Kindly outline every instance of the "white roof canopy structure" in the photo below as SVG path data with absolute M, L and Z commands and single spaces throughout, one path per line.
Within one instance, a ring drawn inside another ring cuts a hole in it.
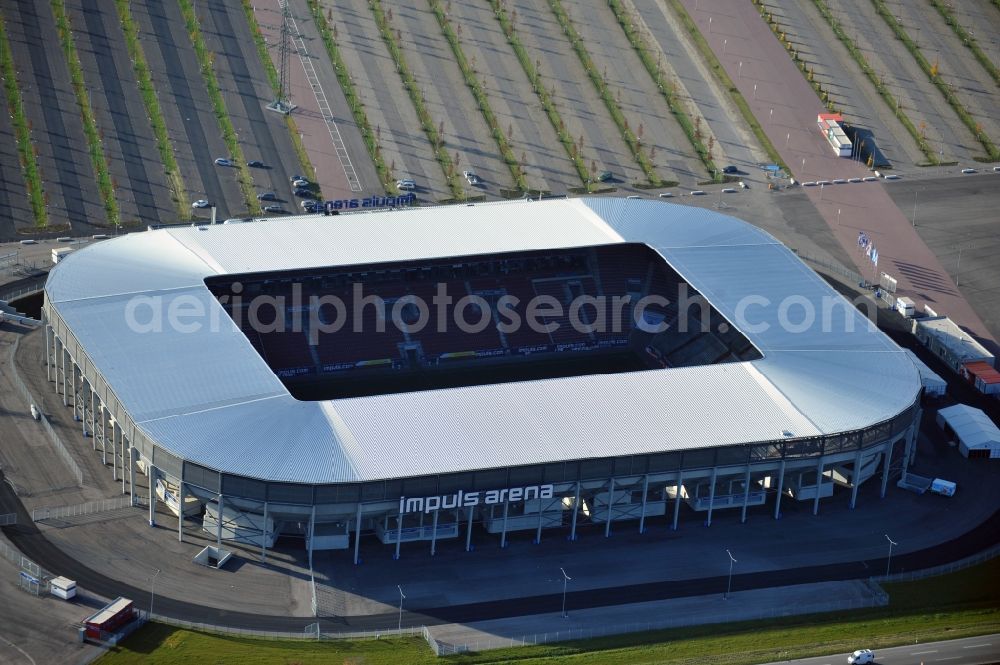
M 297 483 L 338 483 L 374 480 L 805 437 L 858 430 L 892 418 L 913 405 L 920 388 L 919 374 L 905 354 L 775 238 L 750 224 L 713 211 L 655 201 L 596 198 L 451 206 L 323 217 L 314 216 L 232 225 L 170 228 L 118 237 L 72 253 L 52 270 L 46 288 L 47 302 L 61 317 L 136 424 L 151 440 L 179 457 L 219 471 L 261 479 Z M 558 249 L 624 242 L 644 243 L 654 250 L 754 344 L 764 357 L 746 362 L 613 374 L 603 374 L 312 402 L 296 401 L 205 286 L 209 276 L 532 250 Z M 187 313 L 185 330 L 165 324 L 170 310 Z
M 938 420 L 946 422 L 954 432 L 960 443 L 963 455 L 968 456 L 968 450 L 990 450 L 990 457 L 1000 457 L 1000 430 L 982 410 L 963 404 L 959 404 L 938 411 Z

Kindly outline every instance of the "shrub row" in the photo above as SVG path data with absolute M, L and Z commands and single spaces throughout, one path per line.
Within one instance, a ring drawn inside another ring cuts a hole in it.
M 531 60 L 526 50 L 516 34 L 512 18 L 507 13 L 500 0 L 490 0 L 491 6 L 509 43 L 514 51 L 540 102 L 561 143 L 572 162 L 580 179 L 588 192 L 591 187 L 591 178 L 573 139 L 565 129 L 565 125 L 559 114 L 552 97 L 546 88 L 540 73 Z
M 971 34 L 964 28 L 954 16 L 950 7 L 939 0 L 930 0 L 930 2 L 963 43 L 967 47 L 972 51 L 976 59 L 992 78 L 996 84 L 1000 85 L 1000 70 L 993 63 L 989 57 L 982 49 Z
M 318 27 L 324 46 L 334 68 L 339 83 L 358 128 L 381 181 L 387 192 L 396 193 L 393 175 L 383 159 L 376 135 L 367 118 L 364 107 L 338 48 L 326 18 L 323 14 L 319 0 L 307 0 L 313 20 Z
M 97 179 L 98 187 L 109 223 L 117 227 L 121 222 L 119 209 L 115 196 L 114 188 L 109 170 L 108 159 L 104 152 L 99 131 L 90 101 L 83 76 L 82 67 L 73 39 L 71 26 L 62 0 L 50 0 L 63 53 L 67 63 L 88 146 L 88 151 Z
M 404 57 L 401 46 L 392 31 L 380 0 L 369 0 L 369 5 L 372 10 L 380 35 L 388 48 L 413 105 L 422 128 L 434 151 L 436 159 L 441 167 L 453 197 L 460 200 L 464 198 L 464 191 L 459 183 L 453 162 L 427 108 L 423 95 Z
M 657 60 L 653 58 L 650 47 L 641 36 L 627 15 L 621 0 L 608 0 L 608 3 L 615 15 L 617 20 L 650 76 L 656 84 L 669 109 L 676 119 L 708 172 L 721 180 L 722 174 L 718 173 L 708 149 L 698 136 L 691 119 L 675 95 L 671 83 L 666 80 Z
M 950 86 L 943 80 L 938 72 L 928 62 L 917 45 L 895 18 L 883 0 L 872 0 L 877 12 L 903 43 L 924 72 L 941 93 L 960 119 L 979 141 L 985 150 L 989 160 L 1000 160 L 1000 152 L 985 133 L 955 94 Z
M 222 132 L 222 137 L 238 171 L 237 181 L 239 183 L 249 214 L 260 214 L 261 210 L 253 185 L 252 177 L 241 149 L 224 101 L 213 67 L 214 55 L 209 52 L 200 31 L 200 26 L 191 0 L 178 0 L 189 36 L 199 62 L 200 68 L 216 118 Z
M 191 214 L 187 201 L 186 188 L 170 142 L 162 112 L 153 86 L 149 67 L 139 43 L 138 28 L 132 17 L 130 9 L 130 0 L 115 0 L 115 4 L 123 31 L 126 38 L 126 45 L 133 67 L 141 97 L 152 129 L 158 151 L 165 170 L 169 189 L 180 219 L 190 218 Z
M 609 86 L 595 66 L 585 46 L 582 38 L 573 25 L 560 0 L 548 0 L 549 5 L 567 38 L 571 44 L 590 80 L 595 87 L 632 153 L 633 157 L 643 171 L 649 183 L 654 186 L 659 186 L 663 182 L 656 173 L 652 162 L 642 149 L 641 142 L 629 125 Z
M 280 85 L 280 78 L 268 51 L 267 45 L 257 21 L 252 0 L 242 0 L 242 6 L 251 31 L 260 60 L 264 68 L 273 92 L 277 95 L 281 94 Z M 305 149 L 295 121 L 289 113 L 284 116 L 290 137 L 304 176 L 312 182 L 316 183 L 316 173 Z
M 31 139 L 30 129 L 24 110 L 23 102 L 16 77 L 16 70 L 13 60 L 13 56 L 2 15 L 0 18 L 0 74 L 3 78 L 6 96 L 15 135 L 20 164 L 27 189 L 28 197 L 36 227 L 45 227 L 47 223 L 47 215 L 45 197 L 40 173 Z
M 760 145 L 773 163 L 782 166 L 787 173 L 789 170 L 754 115 L 745 99 L 726 72 L 696 25 L 679 0 L 669 0 L 670 5 L 674 12 L 680 19 L 700 54 L 722 85 L 727 91 Z
M 502 156 L 511 173 L 517 188 L 523 191 L 527 190 L 527 184 L 525 180 L 522 166 L 517 159 L 509 142 L 498 122 L 489 102 L 488 96 L 476 73 L 470 65 L 462 49 L 458 38 L 439 0 L 428 0 L 441 28 L 449 43 L 456 60 L 462 72 L 466 84 L 472 93 L 487 124 Z

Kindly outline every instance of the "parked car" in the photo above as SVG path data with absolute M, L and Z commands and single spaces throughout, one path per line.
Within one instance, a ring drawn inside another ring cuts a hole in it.
M 265 192 L 257 195 L 257 199 L 260 201 L 273 201 L 277 200 L 277 195 L 273 192 Z
M 875 653 L 869 649 L 861 649 L 853 652 L 847 659 L 848 665 L 869 665 L 875 662 Z
M 200 199 L 192 202 L 192 208 L 201 209 L 210 207 L 210 202 L 204 199 Z
M 251 168 L 265 168 L 265 164 L 261 161 L 257 160 L 251 160 L 247 162 L 247 166 Z
M 308 189 L 299 187 L 301 188 L 296 188 L 293 192 L 294 196 L 301 198 L 313 198 L 314 194 Z
M 611 171 L 607 170 L 600 172 L 597 178 L 599 182 L 607 182 L 613 179 L 613 175 Z
M 415 181 L 411 179 L 401 179 L 396 181 L 396 187 L 401 190 L 412 190 L 416 189 Z
M 302 209 L 307 212 L 316 212 L 320 208 L 319 203 L 313 200 L 303 200 L 301 204 Z
M 738 173 L 738 168 L 733 165 L 728 165 L 723 167 L 722 171 L 726 174 L 734 174 Z
M 477 174 L 471 170 L 463 171 L 463 175 L 466 179 L 469 184 L 473 186 L 480 185 L 481 181 Z
M 263 208 L 263 211 L 267 213 L 280 213 L 285 212 L 281 205 L 268 205 Z
M 306 178 L 300 178 L 292 182 L 293 187 L 301 188 L 303 187 L 307 187 L 311 184 Z
M 296 182 L 295 181 L 303 179 L 304 178 L 300 175 L 295 174 L 297 175 L 294 175 L 290 176 L 289 181 L 292 183 Z
M 215 158 L 215 164 L 219 166 L 224 166 L 229 167 L 234 166 L 234 160 L 227 158 L 220 158 Z

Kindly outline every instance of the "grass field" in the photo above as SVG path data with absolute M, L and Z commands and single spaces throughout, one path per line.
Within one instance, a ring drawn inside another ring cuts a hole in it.
M 442 658 L 436 658 L 421 638 L 358 641 L 298 642 L 219 637 L 153 624 L 139 631 L 96 662 L 100 665 L 152 664 L 169 665 L 197 662 L 215 665 L 255 665 L 269 663 L 308 665 L 327 663 L 370 665 L 449 663 L 473 664 L 508 663 L 595 665 L 668 663 L 673 664 L 742 665 L 848 651 L 861 647 L 880 648 L 899 644 L 957 638 L 1000 631 L 1000 558 L 960 572 L 926 580 L 885 585 L 892 601 L 887 608 L 637 633 L 543 646 L 500 650 Z

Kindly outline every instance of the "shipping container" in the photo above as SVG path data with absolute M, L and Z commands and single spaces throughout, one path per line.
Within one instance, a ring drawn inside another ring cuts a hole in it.
M 87 637 L 92 639 L 101 640 L 105 639 L 108 633 L 112 633 L 134 620 L 136 612 L 133 606 L 133 601 L 123 597 L 119 597 L 84 621 Z

